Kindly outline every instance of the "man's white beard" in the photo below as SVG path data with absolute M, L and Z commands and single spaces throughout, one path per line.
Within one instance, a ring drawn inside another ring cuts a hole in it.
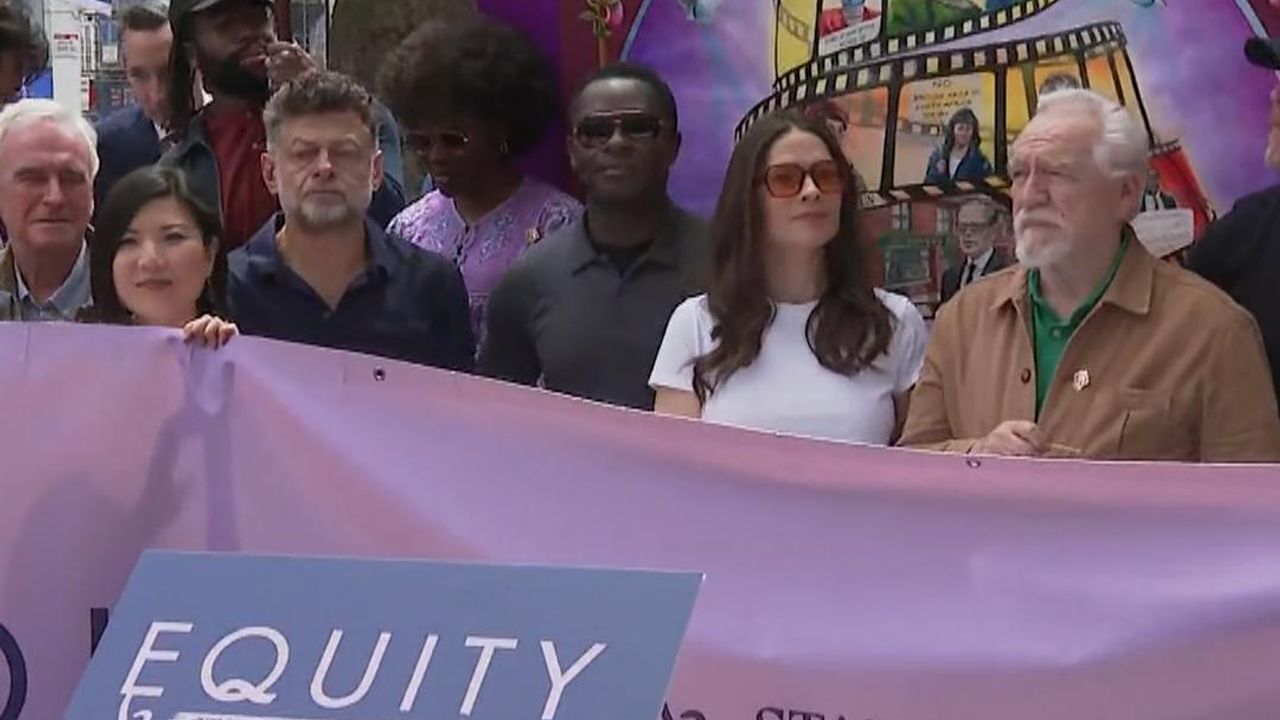
M 1054 266 L 1062 262 L 1069 253 L 1070 243 L 1063 241 L 1046 243 L 1042 241 L 1034 245 L 1024 240 L 1024 236 L 1020 232 L 1016 237 L 1015 249 L 1017 258 L 1020 263 L 1030 268 L 1042 268 Z

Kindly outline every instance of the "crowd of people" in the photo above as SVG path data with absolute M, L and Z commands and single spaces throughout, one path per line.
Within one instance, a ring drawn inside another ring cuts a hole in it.
M 1258 259 L 1276 199 L 1248 200 L 1213 228 L 1191 266 L 1235 295 L 1144 250 L 1128 225 L 1142 206 L 1150 164 L 1147 135 L 1122 106 L 1075 86 L 1047 92 L 1008 154 L 1016 264 L 992 245 L 1002 207 L 987 199 L 963 205 L 956 228 L 966 263 L 942 283 L 948 298 L 930 329 L 909 300 L 875 287 L 857 199 L 861 184 L 830 114 L 784 109 L 755 122 L 736 143 L 710 223 L 689 214 L 667 190 L 681 146 L 679 107 L 667 82 L 645 67 L 618 63 L 590 75 L 567 104 L 566 156 L 584 191 L 582 202 L 520 171 L 517 159 L 541 141 L 560 110 L 552 71 L 528 37 L 490 18 L 426 22 L 388 55 L 379 83 L 385 106 L 351 77 L 318 69 L 302 48 L 274 37 L 272 0 L 173 0 L 165 13 L 142 3 L 122 15 L 121 52 L 138 104 L 94 126 L 50 100 L 17 100 L 0 110 L 0 319 L 181 327 L 192 341 L 219 347 L 239 333 L 382 356 L 509 381 L 624 407 L 751 428 L 836 440 L 978 454 L 1181 461 L 1280 461 L 1280 419 L 1273 387 L 1280 341 L 1259 331 L 1275 314 Z M 972 112 L 954 116 L 930 171 L 953 179 L 985 161 Z M 401 142 L 430 175 L 434 189 L 407 206 Z M 0 71 L 30 56 L 0 16 Z

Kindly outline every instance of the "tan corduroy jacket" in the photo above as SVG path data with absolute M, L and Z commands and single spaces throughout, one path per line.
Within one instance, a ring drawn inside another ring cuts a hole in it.
M 1189 272 L 1155 259 L 1139 244 L 1132 241 L 1110 287 L 1069 340 L 1037 422 L 1056 454 L 1101 459 L 1203 461 L 1280 461 L 1280 421 L 1261 338 L 1253 318 L 1218 289 Z M 940 309 L 918 385 L 913 394 L 902 441 L 906 446 L 966 453 L 1004 420 L 1035 420 L 1035 374 L 1026 268 L 1015 266 L 973 284 Z

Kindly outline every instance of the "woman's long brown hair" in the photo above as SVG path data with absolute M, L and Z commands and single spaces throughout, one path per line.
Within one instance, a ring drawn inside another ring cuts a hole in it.
M 838 232 L 823 248 L 825 279 L 822 293 L 806 324 L 807 345 L 824 368 L 851 377 L 887 352 L 893 330 L 890 313 L 876 297 L 869 272 L 867 254 L 856 223 L 858 199 L 852 166 L 844 160 L 843 150 L 824 120 L 788 111 L 767 116 L 754 123 L 734 148 L 711 227 L 712 275 L 707 295 L 715 348 L 694 360 L 694 391 L 702 403 L 732 374 L 754 363 L 760 352 L 764 333 L 773 321 L 776 309 L 769 296 L 765 255 L 764 220 L 757 179 L 763 174 L 770 149 L 782 136 L 794 130 L 809 133 L 821 139 L 840 168 L 844 184 Z

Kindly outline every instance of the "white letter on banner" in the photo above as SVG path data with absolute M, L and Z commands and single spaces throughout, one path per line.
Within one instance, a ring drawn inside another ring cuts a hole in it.
M 567 672 L 562 672 L 553 642 L 544 640 L 541 646 L 552 686 L 542 713 L 541 720 L 553 720 L 561 700 L 564 689 L 592 662 L 607 648 L 605 643 L 595 643 L 571 666 Z
M 120 693 L 123 699 L 119 714 L 128 717 L 128 707 L 134 697 L 145 697 L 158 698 L 163 696 L 163 688 L 155 686 L 140 686 L 136 684 L 146 663 L 151 661 L 158 662 L 176 662 L 180 656 L 179 651 L 164 651 L 154 649 L 160 633 L 190 633 L 194 628 L 194 624 L 186 622 L 152 622 L 136 655 L 132 667 L 121 688 Z
M 240 629 L 222 638 L 206 655 L 201 672 L 202 689 L 210 698 L 222 702 L 232 703 L 247 700 L 255 704 L 266 705 L 274 701 L 276 694 L 268 692 L 280 678 L 288 664 L 289 646 L 284 636 L 275 628 L 255 626 Z M 273 643 L 276 651 L 276 662 L 270 674 L 256 685 L 243 679 L 234 678 L 215 685 L 213 674 L 214 665 L 221 654 L 234 643 L 250 637 L 261 637 Z
M 467 692 L 460 710 L 460 714 L 465 717 L 469 717 L 473 709 L 493 658 L 496 649 L 513 650 L 517 648 L 518 642 L 515 638 L 492 638 L 468 636 L 465 642 L 466 647 L 472 648 L 477 647 L 483 648 L 475 669 Z
M 407 713 L 411 711 L 415 702 L 423 680 L 433 656 L 434 650 L 438 641 L 438 635 L 430 634 L 425 641 L 416 666 L 399 708 L 401 713 Z
M 328 709 L 337 709 L 351 706 L 364 698 L 376 677 L 391 637 L 391 632 L 380 632 L 373 652 L 359 685 L 352 693 L 340 698 L 330 698 L 324 690 L 324 682 L 344 633 L 338 629 L 333 630 L 321 660 L 313 677 L 310 690 L 312 699 L 318 706 Z

